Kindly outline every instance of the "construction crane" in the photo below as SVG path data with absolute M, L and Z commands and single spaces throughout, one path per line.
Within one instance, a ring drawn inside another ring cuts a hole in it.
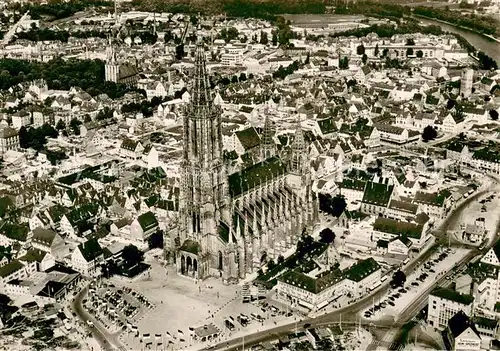
M 24 21 L 28 18 L 29 10 L 9 29 L 9 31 L 4 35 L 3 39 L 0 42 L 0 47 L 4 47 L 9 44 L 9 43 L 15 34 L 20 25 L 24 23 Z

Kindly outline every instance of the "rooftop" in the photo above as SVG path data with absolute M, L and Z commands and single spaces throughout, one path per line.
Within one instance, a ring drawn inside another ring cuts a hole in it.
M 346 270 L 344 272 L 344 276 L 348 279 L 357 282 L 361 281 L 368 276 L 380 269 L 379 265 L 371 256 L 370 258 L 360 261 L 355 264 Z
M 464 294 L 462 294 L 451 289 L 438 287 L 431 292 L 431 295 L 444 299 L 454 301 L 458 303 L 466 305 L 470 305 L 474 300 L 474 297 L 470 295 Z

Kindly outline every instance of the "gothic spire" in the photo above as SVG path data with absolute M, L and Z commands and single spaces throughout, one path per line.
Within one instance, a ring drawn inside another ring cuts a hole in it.
M 274 154 L 275 143 L 273 139 L 274 135 L 274 131 L 272 123 L 269 118 L 266 114 L 264 125 L 262 136 L 261 149 L 262 147 L 262 159 L 266 159 L 273 156 Z
M 292 150 L 297 152 L 304 151 L 306 148 L 305 140 L 302 128 L 300 121 L 300 118 L 297 118 L 297 123 L 293 142 L 292 143 Z
M 191 103 L 193 107 L 210 106 L 212 102 L 212 97 L 210 91 L 210 86 L 209 79 L 206 67 L 206 60 L 205 49 L 203 41 L 201 36 L 199 35 L 196 49 L 195 60 L 195 65 L 194 80 L 191 97 Z
M 107 59 L 107 63 L 111 64 L 115 64 L 116 62 L 116 56 L 114 48 L 112 41 L 112 36 L 110 35 L 108 35 L 108 46 L 106 51 Z
M 264 146 L 273 145 L 274 143 L 273 139 L 274 133 L 272 124 L 268 116 L 269 115 L 266 115 L 264 124 L 262 142 Z

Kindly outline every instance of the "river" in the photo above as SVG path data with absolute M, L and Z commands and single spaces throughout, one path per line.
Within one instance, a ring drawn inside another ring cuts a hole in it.
M 415 18 L 423 23 L 429 25 L 436 25 L 441 27 L 445 31 L 458 34 L 465 38 L 466 40 L 478 50 L 484 52 L 498 62 L 500 62 L 500 43 L 499 43 L 480 34 L 464 29 L 459 28 L 437 21 L 430 19 L 419 18 Z M 293 23 L 299 23 L 311 26 L 316 26 L 322 23 L 331 23 L 344 20 L 356 20 L 364 16 L 358 15 L 353 16 L 345 15 L 336 15 L 332 14 L 318 15 L 310 15 L 283 15 Z
M 493 58 L 498 62 L 500 62 L 500 43 L 486 37 L 477 33 L 464 29 L 453 26 L 437 21 L 429 19 L 424 19 L 419 17 L 418 20 L 424 24 L 429 25 L 436 25 L 441 27 L 443 31 L 445 31 L 458 34 L 465 38 L 470 44 L 474 46 L 477 50 L 485 52 L 488 55 Z

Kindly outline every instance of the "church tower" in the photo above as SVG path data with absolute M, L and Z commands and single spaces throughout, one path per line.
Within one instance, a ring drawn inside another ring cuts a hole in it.
M 266 114 L 264 125 L 261 141 L 261 161 L 269 158 L 275 156 L 276 150 L 276 146 L 273 138 L 275 134 L 274 127 L 272 122 Z
M 119 77 L 119 73 L 120 67 L 116 59 L 116 55 L 114 49 L 111 39 L 109 36 L 108 41 L 108 46 L 106 50 L 105 76 L 105 80 L 113 82 L 118 83 Z
M 221 110 L 213 102 L 206 65 L 206 55 L 204 45 L 200 37 L 196 47 L 194 75 L 192 85 L 190 102 L 184 111 L 183 122 L 184 151 L 181 163 L 181 174 L 179 239 L 183 247 L 196 246 L 198 277 L 203 278 L 210 274 L 210 268 L 216 266 L 218 258 L 217 253 L 219 229 L 221 221 L 229 223 L 229 202 L 227 176 L 222 157 L 223 153 L 221 121 Z
M 290 169 L 290 173 L 295 175 L 300 176 L 304 175 L 308 161 L 307 148 L 301 124 L 299 119 L 297 119 L 297 124 L 295 132 L 294 139 L 291 145 Z

